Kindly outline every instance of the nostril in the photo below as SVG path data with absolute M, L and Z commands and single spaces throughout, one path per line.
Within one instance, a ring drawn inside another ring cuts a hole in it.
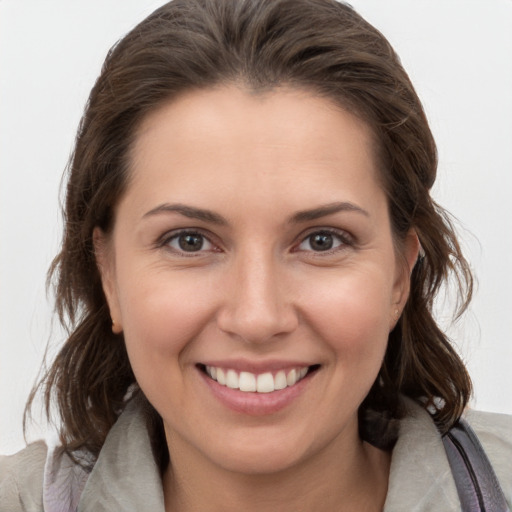
M 235 337 L 245 342 L 258 344 L 263 342 L 276 341 L 293 332 L 298 327 L 298 321 L 293 312 L 288 311 L 274 312 L 264 314 L 256 309 L 249 311 L 227 311 L 217 319 L 219 329 L 223 332 Z

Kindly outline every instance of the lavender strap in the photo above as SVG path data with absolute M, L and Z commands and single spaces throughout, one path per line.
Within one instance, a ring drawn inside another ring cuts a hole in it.
M 60 447 L 54 446 L 50 446 L 48 450 L 47 458 L 44 471 L 43 484 L 43 504 L 45 512 L 76 512 L 78 508 L 78 504 L 89 475 L 85 470 L 68 456 Z M 89 457 L 84 453 L 80 453 L 85 462 Z
M 465 420 L 460 419 L 458 423 L 443 436 L 443 441 L 456 485 L 461 504 L 461 511 L 466 512 L 510 512 L 503 493 L 495 473 L 476 435 L 469 425 Z

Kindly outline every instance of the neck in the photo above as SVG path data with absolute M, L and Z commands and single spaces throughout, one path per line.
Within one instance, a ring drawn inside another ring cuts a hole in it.
M 267 474 L 253 474 L 239 473 L 220 468 L 209 461 L 195 459 L 188 450 L 178 449 L 171 451 L 171 463 L 163 478 L 166 512 L 188 512 L 202 510 L 229 512 L 243 510 L 247 512 L 267 512 L 278 510 L 282 512 L 309 512 L 354 511 L 375 512 L 382 511 L 387 491 L 390 459 L 389 454 L 358 440 L 347 447 L 329 445 L 320 453 L 289 468 Z

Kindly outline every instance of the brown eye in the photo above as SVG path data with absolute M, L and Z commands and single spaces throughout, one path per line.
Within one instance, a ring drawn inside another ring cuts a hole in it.
M 325 230 L 321 230 L 312 233 L 305 237 L 298 247 L 298 251 L 325 252 L 340 249 L 347 245 L 350 245 L 350 240 L 348 236 L 343 233 L 334 232 Z
M 310 236 L 309 242 L 311 249 L 315 251 L 324 251 L 328 250 L 332 248 L 334 244 L 333 235 L 326 233 L 320 233 Z
M 214 247 L 212 243 L 203 235 L 201 233 L 190 231 L 182 231 L 167 239 L 166 245 L 178 253 L 191 253 L 205 251 L 211 251 Z
M 202 235 L 194 234 L 183 234 L 178 237 L 178 244 L 181 249 L 188 252 L 192 252 L 201 250 L 204 244 L 204 239 Z

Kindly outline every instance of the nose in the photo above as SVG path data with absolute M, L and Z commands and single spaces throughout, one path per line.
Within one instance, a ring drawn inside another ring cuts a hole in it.
M 293 305 L 291 294 L 286 285 L 283 269 L 275 262 L 271 256 L 253 254 L 249 256 L 241 256 L 230 270 L 226 281 L 223 295 L 225 299 L 217 317 L 218 327 L 223 331 L 248 343 L 261 343 L 279 339 L 292 332 L 297 328 L 299 321 L 297 313 Z

